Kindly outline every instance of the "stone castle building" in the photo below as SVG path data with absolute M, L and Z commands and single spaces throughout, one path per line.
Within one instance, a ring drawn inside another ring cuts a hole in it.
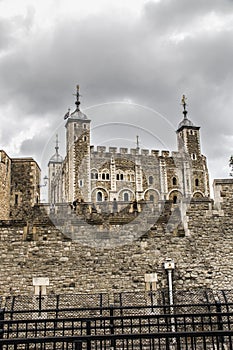
M 25 216 L 25 215 L 34 205 L 39 203 L 40 199 L 40 169 L 36 161 L 32 158 L 10 158 L 4 150 L 0 150 L 0 216 L 0 220 L 19 219 Z
M 175 203 L 182 197 L 209 197 L 209 179 L 206 158 L 201 154 L 200 135 L 200 127 L 194 125 L 187 117 L 185 95 L 182 100 L 184 109 L 182 120 L 179 124 L 176 132 L 177 136 L 178 150 L 174 152 L 142 149 L 138 147 L 134 149 L 121 148 L 109 147 L 97 146 L 97 149 L 90 145 L 90 134 L 91 120 L 80 110 L 79 91 L 79 86 L 77 86 L 76 102 L 76 110 L 72 113 L 68 112 L 66 116 L 66 154 L 64 160 L 59 154 L 58 143 L 56 143 L 56 152 L 50 159 L 48 164 L 49 186 L 49 203 L 71 202 L 75 201 L 92 202 L 113 201 L 128 202 L 144 200 L 156 203 L 161 200 L 171 200 Z
M 48 279 L 47 294 L 109 293 L 113 301 L 115 292 L 144 292 L 148 287 L 145 282 L 145 276 L 152 274 L 158 276 L 154 289 L 161 290 L 167 287 L 167 273 L 164 267 L 164 263 L 168 257 L 174 261 L 173 280 L 175 290 L 180 291 L 202 288 L 216 290 L 232 288 L 233 270 L 233 252 L 232 237 L 233 215 L 233 179 L 219 179 L 214 181 L 214 200 L 210 198 L 208 174 L 206 159 L 201 153 L 199 127 L 195 126 L 187 117 L 186 104 L 183 97 L 183 118 L 177 129 L 178 150 L 173 152 L 137 149 L 128 150 L 122 147 L 119 151 L 114 147 L 107 148 L 99 146 L 96 151 L 90 144 L 90 119 L 80 111 L 79 90 L 77 90 L 76 110 L 66 116 L 66 154 L 64 160 L 60 155 L 57 141 L 54 154 L 49 161 L 49 204 L 39 204 L 40 188 L 40 170 L 36 162 L 31 158 L 10 158 L 4 151 L 0 151 L 0 248 L 1 252 L 0 277 L 0 297 L 34 294 L 32 279 L 38 277 Z M 111 205 L 115 197 L 118 203 L 118 213 L 99 209 L 105 207 L 105 198 Z M 83 211 L 74 210 L 67 204 L 75 200 L 83 201 Z M 131 211 L 132 202 L 136 199 L 141 210 L 136 212 Z M 92 200 L 98 210 L 90 210 Z

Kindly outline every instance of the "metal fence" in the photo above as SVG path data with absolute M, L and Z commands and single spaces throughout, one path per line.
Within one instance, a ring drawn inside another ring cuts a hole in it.
M 166 293 L 115 293 L 114 298 L 114 304 L 109 306 L 109 299 L 107 294 L 52 296 L 46 296 L 47 299 L 39 300 L 44 296 L 29 298 L 23 297 L 7 298 L 4 308 L 0 313 L 0 349 L 75 349 L 80 350 L 103 349 L 125 349 L 166 350 L 170 349 L 185 350 L 233 350 L 233 304 L 231 291 L 222 291 L 216 292 L 199 290 L 197 293 L 183 292 L 182 300 L 180 291 L 174 298 L 177 302 L 170 307 Z M 28 304 L 26 309 L 26 299 Z

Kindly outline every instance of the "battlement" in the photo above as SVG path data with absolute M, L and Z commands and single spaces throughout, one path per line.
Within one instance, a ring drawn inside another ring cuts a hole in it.
M 172 152 L 165 150 L 143 149 L 133 148 L 130 148 L 132 149 L 122 147 L 118 148 L 118 147 L 95 146 L 91 146 L 90 150 L 92 154 L 99 154 L 104 155 L 102 154 L 108 153 L 116 155 L 134 155 L 145 156 L 162 157 L 166 158 L 172 156 L 174 152 Z

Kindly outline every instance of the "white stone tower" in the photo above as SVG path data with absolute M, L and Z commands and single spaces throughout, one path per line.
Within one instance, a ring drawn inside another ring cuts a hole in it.
M 67 155 L 64 163 L 63 190 L 65 194 L 65 200 L 68 202 L 72 202 L 75 200 L 82 200 L 88 203 L 91 199 L 90 176 L 90 121 L 85 114 L 80 111 L 80 102 L 79 85 L 77 85 L 76 98 L 76 108 L 74 112 L 68 115 L 68 118 L 65 126 L 66 128 L 66 153 Z
M 206 196 L 207 198 L 209 195 L 209 179 L 207 166 L 206 161 L 206 157 L 201 154 L 200 135 L 200 127 L 194 125 L 187 117 L 186 102 L 186 98 L 184 94 L 182 98 L 183 112 L 184 118 L 179 124 L 177 131 L 178 150 L 181 155 L 182 153 L 184 157 L 183 164 L 183 171 L 184 183 L 183 181 L 184 191 L 185 195 L 190 195 L 196 197 Z
M 52 204 L 62 202 L 62 188 L 61 183 L 62 167 L 63 159 L 61 155 L 59 153 L 59 146 L 58 135 L 56 135 L 56 144 L 55 148 L 56 152 L 55 153 L 50 159 L 48 165 L 48 180 L 49 178 L 48 185 L 48 202 Z

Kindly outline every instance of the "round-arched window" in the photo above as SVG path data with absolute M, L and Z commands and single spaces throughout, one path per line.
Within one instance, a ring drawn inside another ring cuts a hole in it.
M 97 194 L 97 202 L 102 202 L 103 200 L 103 195 L 101 191 L 98 191 Z

